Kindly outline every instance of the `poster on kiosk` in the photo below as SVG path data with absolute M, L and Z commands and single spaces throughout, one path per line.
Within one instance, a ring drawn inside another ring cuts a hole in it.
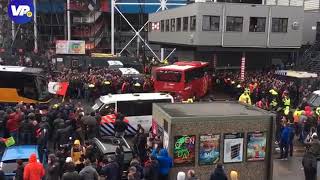
M 267 135 L 266 137 L 266 132 L 249 132 L 247 135 L 247 161 L 262 161 L 265 159 L 266 149 L 266 141 Z
M 187 165 L 193 166 L 195 163 L 195 150 L 196 136 L 194 135 L 185 135 L 181 136 L 175 136 L 174 141 L 174 165 L 177 166 L 189 166 Z
M 244 133 L 230 133 L 228 134 L 224 134 L 224 163 L 231 163 L 242 162 L 243 160 Z
M 206 135 L 200 135 L 199 150 L 199 165 L 209 165 L 216 164 L 220 159 L 220 135 L 204 134 Z

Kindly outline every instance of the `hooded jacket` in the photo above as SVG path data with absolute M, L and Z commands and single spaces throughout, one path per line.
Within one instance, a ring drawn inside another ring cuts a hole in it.
M 98 180 L 98 176 L 99 176 L 96 170 L 97 169 L 95 169 L 90 165 L 85 167 L 79 172 L 81 173 L 79 173 L 81 180 Z
M 157 156 L 156 155 L 158 162 L 159 160 L 159 170 L 161 171 L 159 171 L 161 175 L 165 175 L 169 174 L 169 172 L 172 167 L 173 162 L 171 157 L 169 157 L 167 150 L 163 148 L 163 150 L 162 148 Z M 155 149 L 152 153 L 152 155 L 155 155 Z
M 216 168 L 212 174 L 211 173 L 210 180 L 228 180 L 228 179 L 223 169 L 221 168 Z
M 290 139 L 292 131 L 291 128 L 289 126 L 285 126 L 287 127 L 284 127 L 281 133 L 281 142 L 285 144 L 289 144 L 291 139 L 291 137 Z
M 19 124 L 18 120 L 15 118 L 15 114 L 13 113 L 9 115 L 9 118 L 7 122 L 6 127 L 9 132 L 13 132 L 18 130 Z
M 32 154 L 29 159 L 29 163 L 25 166 L 24 171 L 24 180 L 41 180 L 44 175 L 45 175 L 45 171 L 43 165 L 41 163 L 37 162 L 36 154 Z

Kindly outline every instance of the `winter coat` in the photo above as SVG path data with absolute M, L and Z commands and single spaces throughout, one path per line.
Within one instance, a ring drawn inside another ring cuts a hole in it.
M 159 170 L 161 171 L 159 171 L 161 175 L 165 175 L 169 174 L 169 172 L 173 165 L 173 162 L 171 157 L 169 157 L 167 150 L 163 148 L 163 150 L 162 148 L 157 156 L 155 150 L 153 150 L 152 155 L 156 157 L 159 162 Z
M 7 116 L 5 112 L 6 111 L 0 110 L 0 131 L 3 131 L 4 132 L 6 125 L 7 120 Z
M 156 160 L 150 160 L 152 161 L 147 161 L 145 164 L 144 171 L 143 169 L 144 179 L 147 180 L 158 180 L 159 172 L 159 162 Z
M 107 180 L 117 180 L 122 178 L 118 176 L 121 174 L 119 172 L 119 166 L 117 162 L 113 162 L 109 163 L 101 169 L 103 175 L 105 176 Z
M 25 120 L 21 122 L 20 127 L 20 133 L 31 133 L 29 134 L 33 133 L 34 128 L 32 127 L 34 127 L 32 123 L 29 119 L 25 119 Z
M 210 180 L 228 180 L 228 179 L 223 169 L 221 168 L 216 168 L 212 174 L 211 173 Z
M 32 154 L 29 159 L 29 163 L 25 166 L 24 171 L 24 180 L 41 180 L 44 175 L 45 175 L 45 171 L 43 165 L 41 163 L 37 162 L 36 154 Z
M 63 174 L 62 179 L 63 180 L 80 180 L 80 176 L 77 171 L 72 171 L 74 172 L 67 172 Z
M 116 132 L 125 132 L 125 131 L 127 128 L 127 123 L 122 120 L 116 120 L 114 124 L 115 133 Z
M 79 174 L 81 179 L 82 180 L 98 180 L 99 175 L 98 174 L 96 170 L 97 169 L 95 169 L 91 166 L 87 166 L 85 167 L 81 170 Z
M 60 168 L 59 163 L 55 163 L 51 165 L 49 164 L 47 168 L 46 175 L 46 180 L 59 180 L 60 178 Z
M 291 128 L 287 126 L 285 127 L 284 127 L 281 133 L 281 141 L 280 139 L 281 143 L 288 144 L 289 144 L 291 137 L 290 139 L 291 135 Z
M 9 120 L 7 122 L 6 127 L 9 132 L 13 132 L 18 130 L 19 126 L 19 122 L 17 118 L 15 118 L 15 114 L 13 113 L 9 115 Z
M 15 176 L 15 180 L 23 180 L 24 166 L 25 165 L 21 165 L 21 167 L 19 164 L 15 172 L 16 173 Z
M 57 130 L 56 134 L 56 138 L 55 139 L 57 143 L 61 145 L 63 144 L 67 144 L 69 141 L 69 137 L 71 136 L 72 130 L 72 126 L 68 126 L 68 127 L 61 129 Z

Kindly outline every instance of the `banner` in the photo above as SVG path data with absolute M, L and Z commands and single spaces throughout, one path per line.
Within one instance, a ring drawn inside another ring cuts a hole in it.
M 199 154 L 199 165 L 209 165 L 216 164 L 218 161 L 219 163 L 220 155 L 220 135 L 214 135 L 208 134 L 206 135 L 200 135 Z
M 48 85 L 48 91 L 53 94 L 57 94 L 63 96 L 66 94 L 69 84 L 68 82 L 49 82 Z
M 264 132 L 251 132 L 247 134 L 247 161 L 261 161 L 265 159 L 266 149 L 266 133 Z
M 243 161 L 243 151 L 244 133 L 232 133 L 228 134 L 224 134 L 224 163 L 228 163 L 241 162 Z
M 85 54 L 85 41 L 77 40 L 57 40 L 56 43 L 56 54 Z
M 174 162 L 175 166 L 179 166 L 194 165 L 195 163 L 195 146 L 196 136 L 194 135 L 186 135 L 184 136 L 176 136 L 174 139 Z

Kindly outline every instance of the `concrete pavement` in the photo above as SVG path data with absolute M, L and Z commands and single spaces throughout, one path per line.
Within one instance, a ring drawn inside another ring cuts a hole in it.
M 301 163 L 302 161 L 302 157 L 293 157 L 286 160 L 274 160 L 273 176 L 273 180 L 305 180 L 303 168 Z M 318 163 L 318 175 L 317 180 L 320 180 L 320 163 Z

